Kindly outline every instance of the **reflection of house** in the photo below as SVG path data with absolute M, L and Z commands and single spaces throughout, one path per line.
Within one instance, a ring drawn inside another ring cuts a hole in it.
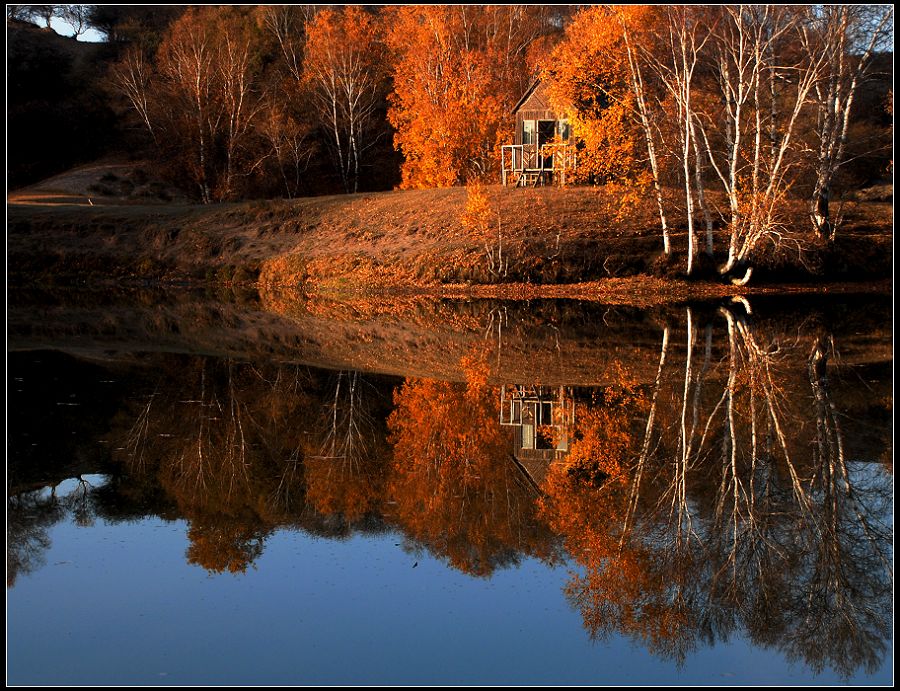
M 514 427 L 514 455 L 521 461 L 553 461 L 568 453 L 571 430 L 574 422 L 574 402 L 570 388 L 561 386 L 557 387 L 505 385 L 501 388 L 500 425 Z
M 516 118 L 514 144 L 502 146 L 502 181 L 504 185 L 529 186 L 566 183 L 566 177 L 575 171 L 577 162 L 576 152 L 568 121 L 556 113 L 550 104 L 545 84 L 538 79 L 524 94 L 512 111 Z

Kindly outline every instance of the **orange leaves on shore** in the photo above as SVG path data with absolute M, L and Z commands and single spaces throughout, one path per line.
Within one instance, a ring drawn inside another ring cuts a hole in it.
M 508 140 L 511 134 L 509 111 L 531 80 L 531 61 L 544 45 L 544 38 L 558 30 L 551 8 L 534 6 L 403 6 L 389 9 L 386 21 L 389 27 L 387 39 L 394 55 L 394 91 L 390 97 L 389 121 L 396 130 L 395 147 L 404 154 L 402 188 L 445 187 L 488 175 L 495 171 L 499 161 L 498 146 Z
M 388 41 L 395 54 L 394 89 L 387 117 L 396 130 L 395 145 L 404 155 L 402 188 L 443 187 L 461 183 L 468 177 L 481 173 L 492 166 L 493 150 L 505 112 L 492 75 L 489 56 L 485 49 L 470 42 L 465 12 L 479 9 L 443 6 L 407 6 L 394 9 Z

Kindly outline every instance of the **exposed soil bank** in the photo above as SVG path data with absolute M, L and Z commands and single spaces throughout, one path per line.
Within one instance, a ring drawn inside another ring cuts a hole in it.
M 661 243 L 652 208 L 638 209 L 620 219 L 613 200 L 600 188 L 489 189 L 499 220 L 508 270 L 502 275 L 490 272 L 483 239 L 473 237 L 462 225 L 467 190 L 453 188 L 199 206 L 90 203 L 73 198 L 61 203 L 12 197 L 7 207 L 8 280 L 11 285 L 69 284 L 117 281 L 259 284 L 261 291 L 300 287 L 304 292 L 343 295 L 368 292 L 520 298 L 547 297 L 601 298 L 631 304 L 727 295 L 738 291 L 716 278 L 711 262 L 699 262 L 708 281 L 683 280 L 685 233 L 675 225 L 673 239 L 676 255 L 668 263 L 660 260 Z M 839 290 L 890 290 L 892 246 L 892 204 L 888 202 L 856 202 L 844 208 L 845 222 L 832 245 L 796 244 L 796 238 L 777 249 L 763 248 L 749 292 L 775 289 L 776 284 L 798 284 L 794 289 L 819 291 L 838 283 L 856 284 Z M 797 237 L 809 234 L 797 207 Z M 724 231 L 718 230 L 717 244 L 725 248 Z

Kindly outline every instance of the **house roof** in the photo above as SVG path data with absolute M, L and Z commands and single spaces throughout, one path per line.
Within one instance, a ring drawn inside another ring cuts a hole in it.
M 514 114 L 518 111 L 523 104 L 533 93 L 541 82 L 541 79 L 538 77 L 529 87 L 513 108 L 511 112 Z

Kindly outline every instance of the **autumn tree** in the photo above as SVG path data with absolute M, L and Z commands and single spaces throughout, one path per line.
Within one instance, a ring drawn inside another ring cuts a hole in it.
M 321 148 L 315 123 L 318 118 L 313 107 L 309 84 L 304 78 L 303 66 L 306 47 L 306 29 L 319 8 L 305 5 L 273 5 L 257 7 L 254 11 L 256 23 L 265 38 L 262 52 L 268 67 L 263 76 L 265 98 L 261 114 L 256 126 L 262 155 L 265 159 L 260 177 L 271 182 L 259 186 L 265 190 L 281 189 L 287 198 L 298 196 L 306 185 L 307 173 L 316 160 Z
M 303 62 L 305 50 L 307 25 L 318 11 L 318 7 L 313 5 L 271 5 L 257 7 L 258 23 L 276 42 L 281 58 L 281 63 L 292 80 L 299 84 L 303 79 Z
M 369 13 L 357 6 L 347 6 L 339 10 L 327 9 L 316 14 L 306 28 L 306 53 L 303 65 L 303 75 L 311 90 L 318 116 L 326 133 L 326 142 L 346 193 L 358 191 L 362 167 L 366 165 L 366 157 L 379 136 L 380 124 L 376 116 L 386 94 L 386 57 L 378 20 Z
M 681 599 L 670 597 L 677 586 L 669 573 L 658 564 L 655 544 L 649 537 L 654 525 L 627 520 L 634 473 L 631 462 L 640 454 L 641 436 L 631 420 L 647 411 L 647 401 L 643 391 L 626 371 L 620 370 L 617 384 L 597 391 L 590 402 L 580 401 L 575 412 L 576 429 L 569 456 L 551 466 L 540 502 L 540 514 L 563 539 L 566 550 L 581 567 L 566 584 L 566 596 L 582 614 L 584 624 L 592 638 L 604 639 L 614 633 L 630 636 L 658 652 L 679 657 L 695 614 Z
M 386 13 L 388 43 L 394 55 L 393 74 L 394 89 L 390 97 L 389 121 L 396 131 L 394 145 L 404 156 L 402 186 L 407 188 L 451 186 L 491 174 L 499 161 L 497 147 L 510 136 L 508 113 L 534 74 L 535 49 L 546 47 L 542 39 L 558 32 L 562 17 L 551 8 L 503 6 L 407 6 L 392 8 Z
M 218 517 L 210 518 L 193 519 L 188 531 L 189 546 L 186 554 L 188 563 L 200 566 L 212 573 L 218 574 L 226 572 L 233 574 L 244 573 L 262 553 L 268 532 L 256 522 Z
M 262 550 L 263 538 L 275 525 L 293 520 L 305 506 L 303 468 L 305 429 L 301 421 L 311 417 L 310 400 L 304 393 L 305 378 L 294 368 L 258 368 L 246 364 L 190 358 L 179 363 L 177 378 L 166 372 L 147 396 L 134 399 L 114 423 L 115 455 L 136 484 L 152 485 L 191 522 L 188 560 L 216 572 L 244 570 Z
M 249 154 L 254 136 L 254 123 L 261 109 L 261 97 L 257 90 L 254 77 L 258 69 L 253 48 L 255 38 L 254 29 L 238 9 L 201 8 L 191 8 L 172 26 L 159 49 L 156 59 L 159 78 L 157 97 L 166 105 L 160 112 L 169 146 L 204 203 L 232 198 L 236 192 L 236 180 L 249 175 L 260 162 Z M 135 70 L 126 70 L 124 74 L 133 74 Z
M 649 117 L 646 106 L 642 111 L 639 106 L 650 98 L 642 88 L 635 94 L 629 69 L 629 49 L 634 52 L 635 30 L 630 24 L 641 25 L 651 21 L 650 13 L 645 9 L 644 16 L 637 17 L 635 8 L 624 9 L 597 6 L 581 10 L 567 27 L 565 37 L 555 48 L 545 64 L 544 75 L 553 106 L 571 123 L 575 137 L 584 144 L 579 154 L 578 176 L 582 179 L 600 183 L 621 185 L 623 192 L 630 186 L 639 193 L 649 182 L 646 167 L 640 149 L 646 144 L 653 153 L 654 131 L 649 121 L 643 129 L 645 137 L 642 142 L 640 114 Z M 631 44 L 625 41 L 631 33 Z
M 318 149 L 314 136 L 313 128 L 297 110 L 284 103 L 280 97 L 269 95 L 255 123 L 255 130 L 265 150 L 261 156 L 263 163 L 261 170 L 264 176 L 279 179 L 283 186 L 284 196 L 289 199 L 298 196 L 302 189 L 310 163 Z
M 150 112 L 157 104 L 157 98 L 153 91 L 154 68 L 150 60 L 143 50 L 136 46 L 131 46 L 125 52 L 120 60 L 111 67 L 111 84 L 127 101 L 146 129 L 154 144 L 159 144 L 155 127 L 160 115 L 156 111 Z

